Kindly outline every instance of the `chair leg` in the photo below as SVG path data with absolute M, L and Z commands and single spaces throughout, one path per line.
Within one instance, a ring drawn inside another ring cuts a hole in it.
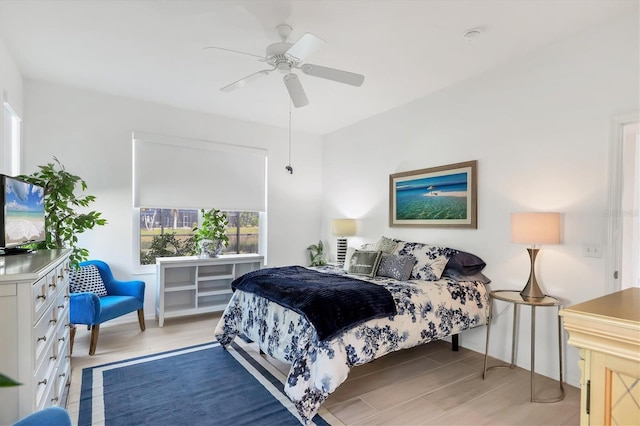
M 144 313 L 143 309 L 139 309 L 137 312 L 138 314 L 138 318 L 141 331 L 145 331 L 146 327 L 145 324 Z
M 99 327 L 100 327 L 99 323 L 91 326 L 91 334 L 89 351 L 89 355 L 92 356 L 95 354 L 95 350 L 96 350 L 99 332 Z
M 73 351 L 73 348 L 76 331 L 76 327 L 75 324 L 69 324 L 70 328 L 70 349 L 69 354 L 71 355 Z

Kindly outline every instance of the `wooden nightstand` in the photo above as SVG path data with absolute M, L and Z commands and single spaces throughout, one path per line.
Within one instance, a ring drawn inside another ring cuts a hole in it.
M 483 379 L 486 378 L 487 371 L 496 368 L 504 367 L 515 368 L 515 360 L 516 333 L 518 322 L 518 309 L 520 305 L 527 305 L 531 307 L 531 370 L 530 374 L 531 394 L 531 402 L 543 403 L 556 402 L 562 400 L 565 395 L 563 384 L 563 372 L 562 329 L 561 318 L 558 314 L 558 331 L 559 369 L 559 385 L 561 393 L 558 397 L 543 399 L 535 398 L 535 331 L 536 323 L 535 312 L 537 307 L 556 307 L 560 311 L 562 304 L 558 298 L 549 295 L 539 299 L 524 299 L 518 291 L 504 290 L 497 290 L 490 293 L 489 314 L 489 318 L 487 322 L 487 327 L 486 344 L 484 362 Z M 490 336 L 491 322 L 493 311 L 493 304 L 494 300 L 499 300 L 513 304 L 514 310 L 512 336 L 512 344 L 511 363 L 507 364 L 494 366 L 487 368 L 487 364 Z

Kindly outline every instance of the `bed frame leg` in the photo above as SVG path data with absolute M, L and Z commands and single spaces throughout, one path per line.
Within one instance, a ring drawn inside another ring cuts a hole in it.
M 264 355 L 265 353 L 260 347 L 259 351 L 260 355 Z
M 452 346 L 452 351 L 458 351 L 459 349 L 459 338 L 458 334 L 454 334 L 456 335 L 452 335 L 452 342 L 451 340 Z

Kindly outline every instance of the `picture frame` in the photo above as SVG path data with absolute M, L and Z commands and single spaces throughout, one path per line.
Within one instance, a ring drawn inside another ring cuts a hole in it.
M 411 171 L 392 174 L 389 177 L 389 227 L 428 227 L 477 228 L 477 161 L 470 161 Z

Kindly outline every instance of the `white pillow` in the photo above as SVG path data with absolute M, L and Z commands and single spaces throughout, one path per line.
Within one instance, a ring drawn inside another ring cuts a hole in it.
M 343 270 L 347 272 L 348 272 L 351 259 L 356 249 L 353 247 L 348 247 L 346 253 L 345 258 L 345 262 L 343 266 Z

